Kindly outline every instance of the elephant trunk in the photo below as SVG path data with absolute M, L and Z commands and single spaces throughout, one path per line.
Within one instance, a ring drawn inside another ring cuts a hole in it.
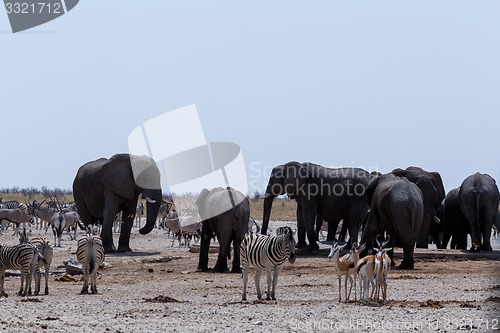
M 157 190 L 158 193 L 154 193 L 157 195 L 147 196 L 146 199 L 146 208 L 147 212 L 146 217 L 146 223 L 144 227 L 139 230 L 139 233 L 143 235 L 147 234 L 151 232 L 155 226 L 155 224 L 159 211 L 161 203 L 161 190 Z
M 273 201 L 275 197 L 274 195 L 270 194 L 266 194 L 265 198 L 264 199 L 263 220 L 261 231 L 261 234 L 266 235 L 267 233 L 268 226 L 272 207 Z

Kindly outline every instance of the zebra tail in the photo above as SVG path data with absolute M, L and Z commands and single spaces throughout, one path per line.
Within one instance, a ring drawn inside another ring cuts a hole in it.
M 91 256 L 89 263 L 89 273 L 92 273 L 95 269 L 95 264 L 93 256 Z
M 94 247 L 94 240 L 92 236 L 89 240 L 88 245 L 88 255 L 90 256 L 89 261 L 89 273 L 91 273 L 95 270 L 95 266 Z
M 40 259 L 41 259 L 44 264 L 47 264 L 47 262 L 45 258 L 42 254 L 37 248 L 37 247 L 32 245 L 35 251 L 39 258 Z

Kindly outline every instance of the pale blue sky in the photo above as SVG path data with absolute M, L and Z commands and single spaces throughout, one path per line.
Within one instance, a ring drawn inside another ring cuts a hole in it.
M 465 177 L 477 171 L 488 173 L 500 181 L 499 125 L 500 119 L 500 1 L 314 1 L 254 1 L 245 3 L 230 1 L 166 1 L 84 0 L 64 16 L 23 33 L 11 34 L 7 14 L 0 12 L 0 47 L 1 141 L 3 156 L 0 165 L 0 187 L 57 187 L 69 189 L 79 166 L 90 160 L 126 151 L 128 134 L 138 125 L 167 111 L 196 103 L 207 141 L 233 141 L 241 146 L 251 189 L 256 186 L 263 190 L 267 179 L 259 173 L 290 160 L 311 161 L 328 166 L 359 166 L 387 172 L 397 167 L 418 166 L 441 173 L 447 191 L 459 185 Z

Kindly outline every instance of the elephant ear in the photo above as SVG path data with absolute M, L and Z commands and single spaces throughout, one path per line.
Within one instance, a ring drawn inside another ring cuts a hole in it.
M 438 192 L 439 203 L 440 201 L 441 203 L 444 199 L 446 195 L 441 175 L 440 176 L 439 172 L 430 172 L 430 174 L 434 177 L 435 181 L 435 186 Z
M 113 156 L 105 163 L 104 163 L 99 172 L 99 177 L 100 181 L 119 195 L 130 200 L 135 197 L 135 183 L 131 169 L 130 158 L 128 154 L 119 154 Z
M 299 162 L 290 162 L 284 165 L 284 177 L 283 184 L 284 190 L 287 195 L 291 197 L 298 195 L 299 193 L 303 191 L 302 188 L 307 181 L 308 175 L 307 168 Z
M 208 195 L 211 192 L 207 189 L 205 188 L 204 187 L 198 196 L 195 202 L 198 208 L 199 214 L 202 219 L 206 219 L 205 217 L 206 199 Z
M 366 189 L 367 199 L 369 206 L 371 206 L 373 195 L 376 188 L 379 182 L 380 176 L 374 176 L 370 181 Z

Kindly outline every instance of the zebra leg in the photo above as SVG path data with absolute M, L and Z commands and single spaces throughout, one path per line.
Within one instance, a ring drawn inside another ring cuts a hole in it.
M 0 296 L 3 296 L 8 297 L 8 296 L 4 291 L 5 272 L 5 269 L 1 269 L 0 272 Z
M 275 293 L 276 288 L 278 280 L 278 278 L 283 266 L 277 266 L 279 267 L 275 267 L 273 277 L 272 285 L 271 298 L 272 300 L 276 300 Z
M 256 287 L 257 297 L 260 301 L 262 298 L 262 296 L 260 288 L 260 280 L 262 272 L 262 270 L 256 268 L 255 276 L 254 279 Z
M 97 276 L 97 268 L 96 266 L 90 276 L 91 280 L 91 290 L 92 294 L 97 294 L 96 280 Z
M 33 276 L 35 284 L 35 288 L 34 295 L 37 296 L 38 296 L 40 291 L 41 277 L 41 273 L 39 268 L 37 266 L 34 271 Z M 29 292 L 30 294 L 31 288 L 31 283 Z
M 45 281 L 45 287 L 44 294 L 47 295 L 49 294 L 48 282 L 49 274 L 49 269 L 50 271 L 48 264 L 45 264 L 45 271 L 44 275 Z
M 30 270 L 29 266 L 27 267 L 22 267 L 21 270 L 21 286 L 20 290 L 18 294 L 20 296 L 25 296 L 28 294 L 28 290 L 31 286 L 31 277 Z
M 266 266 L 266 273 L 267 287 L 266 300 L 271 300 L 271 287 L 273 283 L 272 278 L 272 267 L 267 268 Z
M 83 267 L 84 282 L 83 287 L 80 293 L 83 294 L 88 294 L 88 289 L 89 275 L 89 271 L 87 267 Z
M 242 271 L 243 277 L 243 284 L 242 301 L 243 301 L 247 300 L 246 295 L 246 291 L 248 279 L 248 268 L 244 263 Z

